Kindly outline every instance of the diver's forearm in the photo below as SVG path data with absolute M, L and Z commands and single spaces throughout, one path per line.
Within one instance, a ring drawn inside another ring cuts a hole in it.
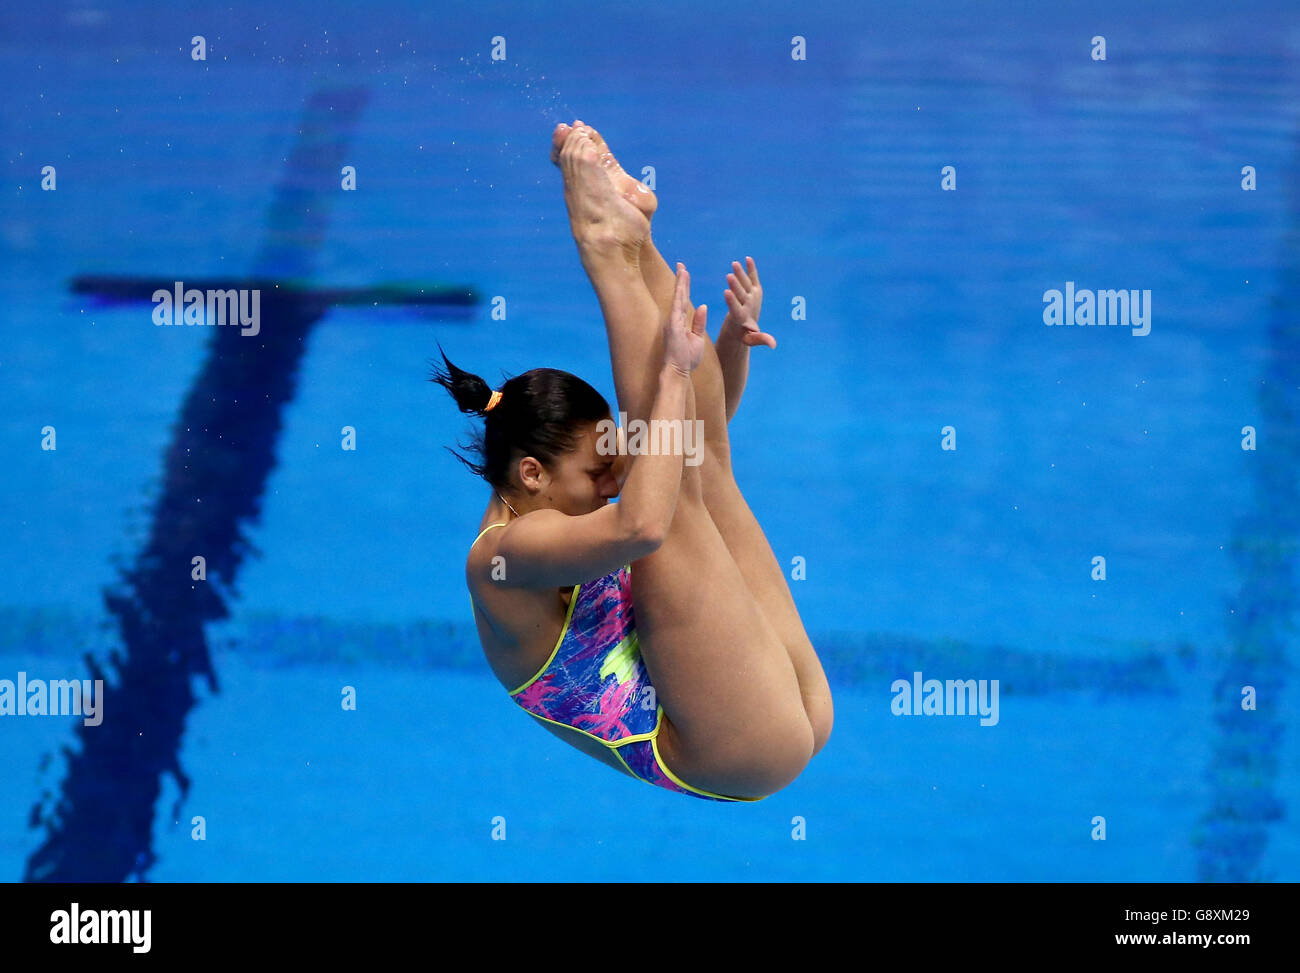
M 729 423 L 736 412 L 747 381 L 750 347 L 743 342 L 740 333 L 730 331 L 725 320 L 714 345 L 723 377 L 726 419 Z
M 620 507 L 626 506 L 630 521 L 638 526 L 638 535 L 661 544 L 672 522 L 681 484 L 684 461 L 682 451 L 674 449 L 643 448 L 634 456 L 630 456 L 631 468 L 619 502 Z M 691 375 L 666 362 L 657 374 L 657 389 L 647 428 L 652 430 L 683 423 L 687 406 L 687 393 L 691 383 Z

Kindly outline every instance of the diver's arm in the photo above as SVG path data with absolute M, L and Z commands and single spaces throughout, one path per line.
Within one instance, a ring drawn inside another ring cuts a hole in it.
M 726 420 L 730 422 L 736 412 L 746 384 L 749 361 L 749 346 L 742 342 L 739 335 L 729 331 L 725 323 L 714 345 L 718 358 L 723 378 Z
M 762 303 L 762 290 L 753 258 L 746 257 L 747 268 L 741 268 L 739 262 L 733 262 L 733 272 L 726 277 L 730 288 L 723 293 L 728 309 L 715 344 L 715 348 L 723 374 L 726 417 L 729 422 L 736 412 L 747 381 L 750 347 L 760 344 L 773 348 L 777 347 L 774 337 L 757 329 Z
M 506 583 L 523 587 L 556 587 L 583 582 L 609 573 L 658 549 L 671 527 L 682 479 L 684 458 L 679 450 L 653 451 L 634 457 L 620 501 L 576 518 L 552 509 L 532 511 L 504 528 L 496 553 L 505 558 Z M 691 388 L 691 372 L 698 366 L 706 343 L 707 306 L 697 308 L 688 323 L 685 309 L 689 302 L 689 275 L 680 263 L 674 302 L 664 333 L 664 353 L 648 425 L 684 422 Z
M 501 535 L 496 554 L 504 558 L 504 585 L 529 588 L 560 587 L 584 582 L 610 573 L 659 549 L 674 515 L 682 474 L 683 456 L 672 450 L 659 455 L 647 454 L 634 457 L 619 503 L 609 504 L 592 513 L 574 517 L 553 509 L 534 510 L 509 523 Z M 690 374 L 666 363 L 661 371 L 651 420 L 682 422 L 685 413 Z

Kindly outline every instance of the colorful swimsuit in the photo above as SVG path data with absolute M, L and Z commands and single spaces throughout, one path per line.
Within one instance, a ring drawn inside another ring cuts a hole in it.
M 753 801 L 762 799 L 727 797 L 694 787 L 681 780 L 665 765 L 656 742 L 664 716 L 638 648 L 630 589 L 630 565 L 615 572 L 573 588 L 564 625 L 554 650 L 539 672 L 509 694 L 524 710 L 549 723 L 575 730 L 605 745 L 636 778 L 669 790 L 716 801 Z M 505 524 L 491 524 L 475 538 L 475 543 L 488 530 Z

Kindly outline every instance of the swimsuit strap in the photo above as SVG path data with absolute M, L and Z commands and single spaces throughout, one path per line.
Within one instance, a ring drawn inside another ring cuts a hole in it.
M 489 525 L 482 530 L 471 544 L 471 548 L 487 531 L 495 527 L 506 526 L 505 522 L 500 523 L 495 523 Z
M 489 530 L 495 527 L 505 526 L 506 524 L 504 522 L 491 524 L 482 530 L 471 544 L 470 550 L 472 550 L 473 545 Z M 471 591 L 470 595 L 471 609 L 472 611 L 477 605 Z

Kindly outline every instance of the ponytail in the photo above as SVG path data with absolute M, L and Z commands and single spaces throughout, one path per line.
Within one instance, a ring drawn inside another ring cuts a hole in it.
M 461 369 L 449 361 L 439 345 L 439 350 L 446 368 L 440 369 L 435 365 L 430 380 L 444 387 L 452 396 L 461 412 L 481 416 L 486 414 L 487 406 L 492 396 L 492 390 L 486 381 L 479 376 Z
M 574 448 L 582 432 L 582 427 L 612 417 L 607 401 L 589 383 L 567 372 L 549 368 L 536 368 L 507 380 L 495 393 L 483 378 L 453 365 L 439 346 L 443 366 L 433 363 L 430 380 L 447 390 L 461 412 L 484 418 L 483 427 L 475 432 L 467 448 L 478 460 L 469 459 L 447 446 L 449 453 L 498 491 L 512 488 L 511 478 L 519 460 L 530 455 L 546 466 Z

